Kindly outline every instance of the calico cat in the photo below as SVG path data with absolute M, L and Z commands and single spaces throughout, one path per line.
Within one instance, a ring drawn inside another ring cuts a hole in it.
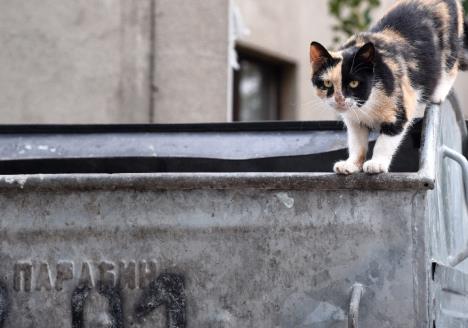
M 399 0 L 371 30 L 351 37 L 339 50 L 334 52 L 328 51 L 319 43 L 313 41 L 310 47 L 310 58 L 312 69 L 312 82 L 318 95 L 327 104 L 341 114 L 348 130 L 349 159 L 334 164 L 334 171 L 339 174 L 351 174 L 362 171 L 371 174 L 388 172 L 392 159 L 413 119 L 418 106 L 426 106 L 430 103 L 438 104 L 444 101 L 451 89 L 459 71 L 464 69 L 466 65 L 464 58 L 466 45 L 464 34 L 465 25 L 463 9 L 458 0 Z M 380 133 L 374 148 L 372 158 L 366 162 L 369 130 L 379 129 Z

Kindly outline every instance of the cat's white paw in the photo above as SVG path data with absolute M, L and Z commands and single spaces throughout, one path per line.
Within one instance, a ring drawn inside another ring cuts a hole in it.
M 339 174 L 348 175 L 355 173 L 357 173 L 361 171 L 361 166 L 357 165 L 355 162 L 351 161 L 342 161 L 335 163 L 334 168 L 333 168 L 335 173 Z
M 379 159 L 372 159 L 364 163 L 363 167 L 363 171 L 369 174 L 372 174 L 387 173 L 389 169 L 390 163 L 390 161 Z

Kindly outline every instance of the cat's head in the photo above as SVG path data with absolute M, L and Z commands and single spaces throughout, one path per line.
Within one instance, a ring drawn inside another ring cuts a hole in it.
M 354 108 L 363 106 L 368 100 L 372 90 L 374 82 L 374 71 L 376 55 L 376 49 L 372 43 L 367 43 L 360 47 L 351 47 L 338 52 L 330 52 L 320 44 L 316 42 L 312 42 L 310 48 L 310 59 L 312 67 L 312 83 L 316 89 L 317 95 L 327 103 L 331 107 L 341 113 L 344 113 Z

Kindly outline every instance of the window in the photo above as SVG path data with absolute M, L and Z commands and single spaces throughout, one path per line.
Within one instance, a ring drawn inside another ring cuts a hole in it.
M 233 93 L 234 97 L 233 106 L 233 121 L 254 121 L 277 120 L 283 119 L 286 115 L 284 106 L 285 100 L 291 96 L 293 88 L 292 84 L 287 81 L 294 81 L 290 75 L 293 74 L 294 66 L 288 63 L 269 57 L 263 56 L 242 48 L 237 48 L 238 53 L 240 69 L 234 71 L 234 88 Z

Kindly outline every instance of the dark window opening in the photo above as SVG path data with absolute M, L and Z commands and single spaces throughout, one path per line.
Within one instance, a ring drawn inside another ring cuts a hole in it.
M 263 121 L 287 119 L 291 119 L 292 113 L 288 113 L 287 103 L 291 103 L 293 99 L 294 87 L 294 65 L 284 61 L 257 53 L 254 51 L 241 47 L 237 47 L 238 56 L 240 68 L 234 71 L 233 100 L 233 121 Z

